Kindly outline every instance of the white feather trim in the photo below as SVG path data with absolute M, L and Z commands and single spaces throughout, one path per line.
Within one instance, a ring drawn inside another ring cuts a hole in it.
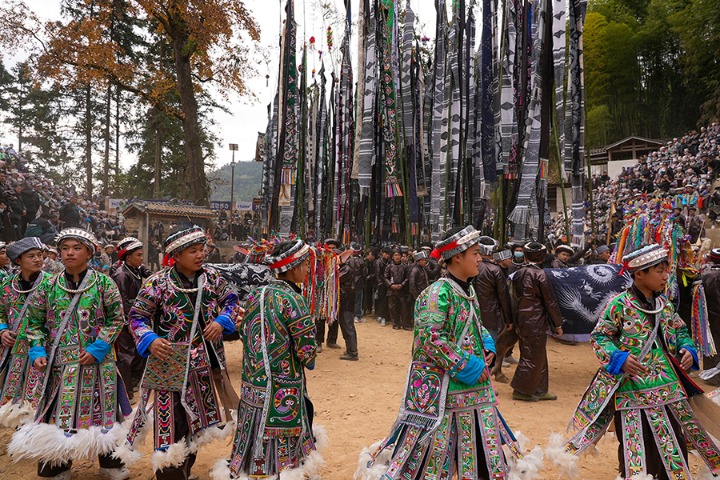
M 650 480 L 654 480 L 654 476 L 649 474 L 645 474 L 639 473 L 640 474 L 635 474 L 631 477 L 628 479 L 621 475 L 618 475 L 615 480 Z
M 176 467 L 182 464 L 191 452 L 186 441 L 183 437 L 179 442 L 174 443 L 165 450 L 155 450 L 152 456 L 152 463 L 153 471 L 158 471 L 170 467 Z
M 315 441 L 315 446 L 318 451 L 324 450 L 329 444 L 329 438 L 326 429 L 323 425 L 315 424 L 312 428 Z
M 122 461 L 124 465 L 129 467 L 133 465 L 142 458 L 142 453 L 137 448 L 137 446 L 142 445 L 147 434 L 153 430 L 154 422 L 154 415 L 147 415 L 145 420 L 132 444 L 127 441 L 127 435 L 120 447 L 117 448 L 113 454 L 113 457 Z M 131 426 L 136 416 L 139 406 L 134 408 L 132 412 L 127 418 L 128 425 Z
M 552 433 L 549 443 L 545 450 L 546 455 L 549 460 L 559 468 L 559 478 L 565 478 L 572 479 L 577 478 L 579 473 L 578 462 L 578 457 L 570 453 L 565 450 L 565 441 L 562 435 L 558 433 Z
M 234 428 L 235 424 L 231 422 L 226 423 L 221 425 L 214 425 L 204 429 L 192 437 L 189 443 L 189 449 L 190 453 L 197 453 L 199 447 L 215 440 L 223 440 L 234 435 Z
M 509 480 L 532 480 L 537 478 L 543 466 L 543 452 L 540 446 L 535 446 L 532 450 L 524 454 L 522 458 L 518 460 L 512 459 L 510 465 Z
M 105 431 L 99 427 L 94 426 L 87 429 L 82 429 L 73 434 L 69 434 L 52 424 L 42 423 L 32 423 L 24 425 L 14 434 L 8 447 L 8 452 L 15 462 L 23 458 L 33 459 L 56 466 L 70 460 L 90 459 L 100 455 L 112 452 L 123 442 L 128 430 L 126 424 L 115 423 L 111 429 Z
M 0 427 L 13 428 L 13 429 L 32 421 L 35 413 L 36 409 L 32 408 L 28 402 L 24 402 L 20 404 L 9 402 L 0 407 Z
M 376 456 L 373 461 L 372 455 L 380 446 L 384 440 L 381 440 L 362 450 L 358 460 L 358 465 L 353 477 L 356 480 L 379 480 L 386 471 L 392 457 L 392 448 L 386 448 Z
M 211 480 L 231 480 L 232 478 L 227 459 L 222 459 L 217 461 L 210 471 L 209 473 Z M 241 480 L 246 480 L 248 476 L 241 476 Z

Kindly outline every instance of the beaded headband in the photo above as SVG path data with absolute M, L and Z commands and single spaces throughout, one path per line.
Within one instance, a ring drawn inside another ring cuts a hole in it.
M 55 238 L 58 248 L 61 247 L 62 243 L 67 240 L 72 239 L 79 241 L 85 245 L 93 254 L 96 251 L 98 243 L 96 237 L 91 233 L 85 230 L 78 228 L 68 228 L 61 231 Z
M 492 255 L 498 244 L 494 239 L 488 236 L 482 236 L 478 238 L 478 243 L 480 247 L 481 255 L 488 256 Z

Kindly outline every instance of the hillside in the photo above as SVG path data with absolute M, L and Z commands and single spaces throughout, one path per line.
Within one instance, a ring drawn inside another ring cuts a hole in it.
M 262 181 L 262 163 L 258 162 L 237 162 L 235 168 L 235 176 L 234 197 L 235 201 L 252 201 L 253 198 L 258 196 Z M 211 184 L 211 201 L 230 201 L 230 196 L 231 166 L 227 164 L 214 171 L 207 173 Z

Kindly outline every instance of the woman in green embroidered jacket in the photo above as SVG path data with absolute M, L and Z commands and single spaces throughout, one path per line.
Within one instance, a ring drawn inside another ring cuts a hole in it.
M 116 285 L 107 275 L 88 269 L 88 262 L 96 249 L 97 241 L 91 233 L 81 229 L 70 228 L 61 231 L 57 241 L 66 270 L 39 287 L 31 299 L 27 312 L 27 334 L 30 344 L 29 357 L 35 368 L 45 373 L 37 415 L 37 422 L 24 425 L 13 436 L 7 452 L 15 459 L 27 457 L 38 459 L 38 476 L 68 480 L 73 461 L 98 456 L 102 475 L 115 480 L 130 478 L 129 470 L 111 455 L 123 441 L 127 430 L 119 424 L 131 410 L 122 382 L 118 374 L 112 346 L 124 323 L 124 319 L 120 295 Z
M 614 421 L 619 443 L 618 455 L 620 476 L 627 479 L 646 478 L 688 480 L 692 479 L 687 461 L 687 446 L 695 449 L 713 473 L 720 473 L 720 451 L 707 433 L 720 433 L 720 410 L 702 395 L 702 391 L 687 377 L 685 371 L 698 366 L 697 354 L 686 325 L 663 295 L 668 280 L 668 251 L 659 245 L 649 245 L 623 257 L 624 270 L 632 272 L 634 282 L 631 288 L 611 299 L 591 335 L 591 343 L 602 365 L 577 408 L 571 423 L 580 431 L 562 446 L 552 445 L 547 453 L 570 474 L 574 472 L 578 454 L 597 443 Z
M 242 393 L 238 411 L 238 422 L 230 460 L 221 460 L 210 474 L 215 479 L 277 478 L 281 473 L 293 472 L 293 478 L 314 478 L 322 461 L 317 449 L 323 441 L 324 432 L 313 426 L 313 407 L 307 395 L 304 368 L 313 369 L 316 355 L 315 324 L 299 288 L 307 276 L 311 248 L 299 240 L 280 243 L 265 260 L 279 277 L 266 286 L 255 289 L 248 297 L 245 314 L 239 329 L 243 345 Z
M 469 226 L 448 232 L 432 254 L 441 254 L 447 265 L 447 275 L 429 286 L 418 298 L 415 305 L 415 333 L 412 362 L 399 415 L 386 440 L 363 451 L 355 478 L 378 480 L 441 478 L 510 479 L 510 457 L 522 458 L 519 445 L 500 415 L 488 368 L 494 362 L 495 348 L 492 338 L 482 324 L 478 300 L 470 280 L 477 275 L 481 257 L 478 242 L 479 232 Z M 538 470 L 531 460 L 541 460 L 539 448 L 523 460 L 523 468 Z M 507 445 L 510 455 L 503 450 L 503 445 Z
M 20 424 L 32 419 L 32 415 L 37 407 L 42 374 L 30 364 L 28 353 L 29 345 L 26 332 L 27 328 L 27 311 L 30 296 L 38 289 L 48 282 L 51 275 L 42 271 L 44 246 L 38 237 L 26 237 L 10 245 L 8 252 L 9 260 L 19 266 L 19 271 L 0 283 L 0 426 L 16 427 Z

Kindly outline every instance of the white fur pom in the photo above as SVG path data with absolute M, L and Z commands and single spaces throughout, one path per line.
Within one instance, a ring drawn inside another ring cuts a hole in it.
M 132 466 L 139 461 L 142 456 L 142 453 L 134 448 L 129 442 L 125 441 L 123 444 L 114 451 L 112 457 L 121 460 L 126 467 Z
M 211 480 L 231 480 L 231 474 L 228 463 L 228 459 L 222 459 L 217 461 L 209 473 Z M 242 478 L 247 479 L 246 475 L 241 477 Z
M 315 441 L 315 446 L 318 451 L 324 450 L 328 446 L 329 442 L 329 438 L 325 427 L 322 425 L 315 424 L 312 428 Z
M 281 471 L 279 476 L 279 480 L 316 480 L 320 479 L 320 469 L 325 463 L 325 462 L 321 454 L 316 450 L 311 452 L 308 456 L 304 458 L 301 465 L 296 468 L 288 468 Z
M 127 426 L 116 423 L 111 429 L 107 430 L 94 426 L 87 429 L 82 429 L 73 434 L 68 434 L 54 425 L 43 423 L 32 423 L 24 425 L 14 434 L 8 447 L 8 452 L 15 462 L 23 458 L 35 459 L 53 465 L 59 465 L 70 459 L 77 460 L 94 458 L 99 455 L 112 452 L 123 442 L 127 432 Z
M 509 480 L 533 480 L 538 476 L 543 466 L 543 460 L 544 456 L 542 450 L 539 446 L 535 446 L 531 451 L 526 453 L 521 459 L 511 462 L 510 469 Z
M 29 422 L 32 421 L 35 409 L 31 407 L 29 403 L 25 402 L 21 404 L 8 402 L 0 408 L 0 427 L 16 428 Z
M 377 480 L 386 472 L 392 457 L 392 448 L 386 448 L 376 456 L 373 461 L 372 455 L 379 448 L 383 441 L 381 440 L 362 450 L 358 460 L 358 465 L 354 475 L 354 480 Z
M 567 478 L 572 479 L 577 478 L 579 473 L 578 462 L 578 457 L 570 453 L 565 450 L 565 441 L 562 435 L 557 433 L 551 435 L 549 444 L 545 451 L 547 458 L 551 460 L 559 469 L 560 478 Z
M 158 471 L 170 467 L 176 467 L 182 464 L 191 452 L 184 438 L 179 441 L 169 446 L 167 450 L 156 450 L 152 456 L 152 463 L 153 471 Z
M 189 444 L 189 449 L 190 453 L 196 453 L 199 447 L 210 442 L 217 440 L 223 440 L 231 436 L 234 432 L 234 425 L 229 422 L 224 424 L 211 426 L 200 431 L 197 435 L 193 436 Z

